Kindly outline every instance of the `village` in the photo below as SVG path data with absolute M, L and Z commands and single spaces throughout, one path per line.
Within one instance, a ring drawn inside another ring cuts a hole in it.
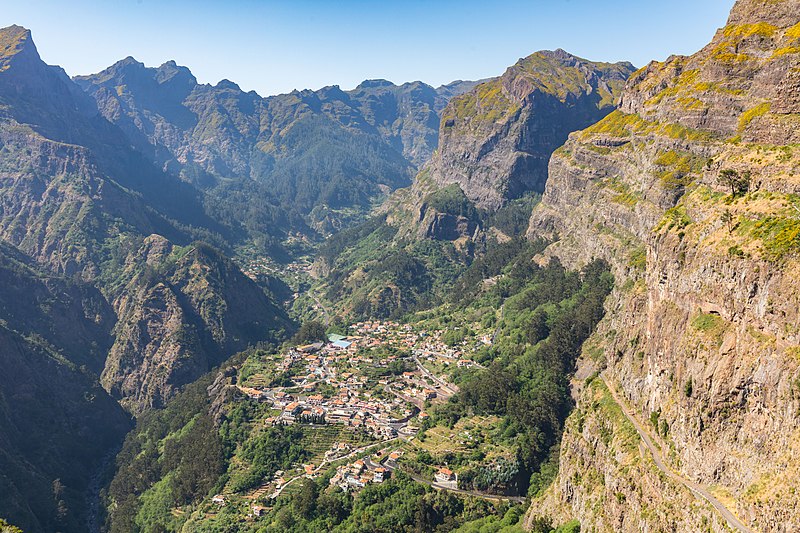
M 272 415 L 263 420 L 265 425 L 283 425 L 304 424 L 321 428 L 335 426 L 354 432 L 366 433 L 371 440 L 367 445 L 359 446 L 339 441 L 331 443 L 319 465 L 310 464 L 298 465 L 294 474 L 280 472 L 253 497 L 277 498 L 290 484 L 305 477 L 314 479 L 335 465 L 336 471 L 329 483 L 348 491 L 357 491 L 370 483 L 382 483 L 397 466 L 396 461 L 403 452 L 395 446 L 400 440 L 411 441 L 429 416 L 426 411 L 431 405 L 447 401 L 459 389 L 434 369 L 481 367 L 465 355 L 464 348 L 446 345 L 439 331 L 416 330 L 413 326 L 390 321 L 370 321 L 350 325 L 346 335 L 330 334 L 326 341 L 292 347 L 272 358 L 269 373 L 272 377 L 269 383 L 259 374 L 236 385 L 243 395 L 266 405 Z M 456 487 L 456 475 L 443 466 L 433 481 L 443 487 Z
M 437 336 L 424 332 L 414 332 L 411 326 L 390 322 L 368 322 L 351 325 L 352 336 L 329 334 L 328 341 L 294 347 L 282 355 L 274 370 L 275 375 L 291 376 L 288 383 L 273 387 L 258 387 L 239 385 L 239 389 L 250 397 L 269 404 L 281 413 L 265 421 L 270 424 L 341 424 L 353 428 L 365 428 L 376 438 L 386 440 L 402 435 L 410 436 L 417 432 L 417 421 L 426 419 L 425 405 L 445 401 L 457 391 L 457 387 L 426 369 L 425 362 L 432 362 L 440 365 L 479 366 L 472 361 L 464 358 L 462 351 L 445 345 Z

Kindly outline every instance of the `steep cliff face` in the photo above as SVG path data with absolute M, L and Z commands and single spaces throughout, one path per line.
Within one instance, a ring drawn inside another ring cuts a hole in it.
M 508 201 L 530 192 L 542 192 L 547 178 L 547 163 L 551 153 L 566 140 L 568 134 L 592 124 L 613 110 L 620 91 L 633 68 L 629 63 L 607 64 L 590 62 L 559 50 L 538 52 L 518 62 L 497 79 L 479 85 L 464 95 L 454 98 L 442 114 L 440 133 L 440 147 L 432 162 L 431 171 L 434 180 L 442 186 L 457 182 L 469 198 L 482 208 L 497 209 Z
M 39 269 L 20 252 L 5 244 L 0 244 L 0 366 L 3 370 L 0 382 L 0 489 L 0 514 L 11 519 L 26 531 L 85 531 L 87 516 L 85 494 L 92 474 L 112 447 L 120 442 L 129 425 L 126 414 L 100 386 L 97 379 L 112 341 L 113 313 L 100 293 L 91 287 L 52 276 Z
M 124 270 L 130 281 L 115 296 L 114 305 L 120 318 L 114 332 L 115 342 L 109 353 L 102 376 L 102 384 L 130 410 L 137 413 L 153 407 L 160 407 L 185 384 L 192 382 L 234 353 L 260 341 L 272 341 L 281 338 L 291 331 L 292 325 L 283 311 L 269 299 L 267 295 L 228 260 L 206 245 L 199 242 L 186 247 L 176 247 L 163 238 L 155 235 L 146 238 L 141 247 L 129 256 Z
M 800 39 L 797 1 L 738 0 L 727 24 L 698 54 L 651 64 L 632 76 L 621 98 L 620 110 L 575 135 L 551 157 L 549 181 L 541 204 L 534 210 L 528 235 L 561 238 L 546 251 L 575 266 L 595 256 L 611 261 L 618 282 L 608 313 L 583 360 L 583 375 L 605 368 L 604 377 L 649 428 L 675 472 L 708 488 L 746 524 L 760 531 L 792 531 L 800 527 L 797 493 L 800 392 L 797 277 L 800 249 L 797 194 L 800 157 L 797 148 Z M 641 523 L 621 522 L 614 502 L 624 497 L 627 506 L 643 507 L 649 500 L 680 507 L 682 501 L 640 479 L 629 479 L 631 486 L 623 491 L 610 484 L 580 482 L 579 475 L 587 463 L 601 472 L 620 471 L 619 454 L 595 447 L 597 429 L 572 427 L 563 438 L 560 476 L 540 508 L 577 517 L 599 530 L 689 528 L 708 523 L 689 507 L 666 522 L 658 513 L 643 514 Z M 579 406 L 590 402 L 591 389 L 576 386 Z

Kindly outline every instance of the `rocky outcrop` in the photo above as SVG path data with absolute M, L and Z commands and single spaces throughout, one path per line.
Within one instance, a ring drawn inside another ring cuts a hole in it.
M 433 159 L 430 169 L 433 179 L 442 186 L 457 183 L 470 199 L 480 207 L 493 210 L 527 193 L 543 191 L 547 177 L 547 163 L 552 152 L 565 141 L 569 133 L 592 124 L 613 110 L 617 97 L 633 67 L 627 63 L 611 64 L 593 63 L 558 50 L 538 52 L 510 67 L 503 76 L 479 85 L 467 93 L 452 100 L 442 114 L 440 133 L 440 147 Z
M 618 280 L 606 316 L 593 340 L 596 348 L 582 359 L 584 376 L 599 368 L 635 408 L 641 421 L 654 421 L 652 429 L 678 473 L 709 488 L 744 522 L 757 531 L 792 531 L 798 528 L 797 463 L 800 400 L 797 319 L 798 225 L 796 216 L 797 166 L 800 159 L 795 147 L 798 120 L 794 100 L 795 71 L 800 64 L 797 1 L 739 0 L 727 24 L 698 54 L 651 64 L 633 75 L 621 98 L 620 110 L 575 135 L 552 156 L 547 189 L 531 220 L 529 236 L 557 239 L 546 252 L 575 267 L 596 256 L 608 259 Z M 629 491 L 612 485 L 588 487 L 573 479 L 589 465 L 603 471 L 620 458 L 608 450 L 585 457 L 596 435 L 570 424 L 564 437 L 559 475 L 547 498 L 531 507 L 575 517 L 602 530 L 622 530 L 613 504 L 614 490 L 623 493 L 627 507 L 641 507 L 653 500 L 674 507 L 679 518 L 687 502 L 634 476 Z M 653 514 L 643 514 L 637 529 L 664 530 L 671 526 Z M 723 527 L 692 516 L 677 528 Z M 591 400 L 586 390 L 577 388 L 579 406 Z
M 198 243 L 185 247 L 176 247 L 162 237 L 154 235 L 147 238 L 139 249 L 128 258 L 125 271 L 130 280 L 113 301 L 120 319 L 114 331 L 115 342 L 109 353 L 102 376 L 102 384 L 128 409 L 137 413 L 150 408 L 160 407 L 185 384 L 191 383 L 233 354 L 261 341 L 271 341 L 283 337 L 292 330 L 292 324 L 281 309 L 256 285 L 228 260 L 206 245 Z

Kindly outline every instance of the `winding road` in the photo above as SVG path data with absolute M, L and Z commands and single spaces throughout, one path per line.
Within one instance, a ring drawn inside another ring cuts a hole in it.
M 426 368 L 424 366 L 419 360 L 417 355 L 415 354 L 411 356 L 413 360 L 419 369 L 424 375 L 428 377 L 435 383 L 439 385 L 441 389 L 452 396 L 457 392 L 455 386 L 448 383 L 436 376 Z
M 705 487 L 678 474 L 665 464 L 660 451 L 653 443 L 648 432 L 643 427 L 632 413 L 626 402 L 621 400 L 614 389 L 603 375 L 601 378 L 610 392 L 614 400 L 620 407 L 623 413 L 633 425 L 651 454 L 657 468 L 674 481 L 683 485 L 691 491 L 695 496 L 703 499 L 710 503 L 725 520 L 731 528 L 742 533 L 755 533 L 743 523 L 720 501 L 709 492 Z

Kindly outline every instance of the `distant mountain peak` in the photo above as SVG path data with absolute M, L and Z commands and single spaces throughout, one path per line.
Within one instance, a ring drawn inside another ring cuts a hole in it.
M 227 79 L 222 79 L 216 84 L 215 88 L 220 89 L 228 89 L 232 90 L 241 91 L 240 86 L 234 82 Z
M 357 89 L 377 88 L 382 87 L 393 87 L 396 85 L 392 82 L 384 79 L 371 79 L 369 80 L 365 80 L 357 86 L 356 90 Z
M 135 59 L 133 56 L 128 56 L 114 64 L 116 65 L 114 66 L 126 66 L 131 65 L 144 66 L 144 64 Z
M 40 61 L 38 53 L 32 39 L 30 30 L 18 25 L 13 25 L 8 27 L 0 29 L 0 72 L 7 70 L 11 66 L 12 62 L 27 58 L 29 60 Z
M 197 84 L 197 80 L 188 67 L 179 65 L 173 60 L 169 60 L 157 68 L 155 77 L 157 82 L 160 83 L 181 81 L 190 86 Z

